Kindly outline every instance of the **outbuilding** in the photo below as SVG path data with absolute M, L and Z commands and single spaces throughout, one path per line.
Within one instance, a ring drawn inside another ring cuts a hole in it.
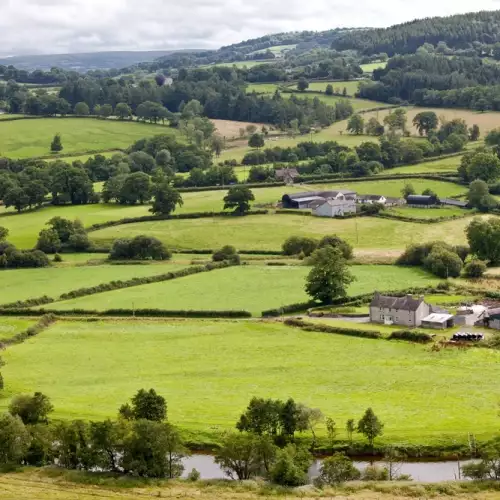
M 409 195 L 407 198 L 407 204 L 411 207 L 428 208 L 436 206 L 439 204 L 438 198 L 434 196 L 424 195 Z
M 330 217 L 343 216 L 357 213 L 356 212 L 356 204 L 354 200 L 342 199 L 338 199 L 334 200 L 330 199 L 331 200 L 326 200 L 320 205 L 313 209 L 313 214 L 317 216 L 324 217 Z
M 422 324 L 420 325 L 424 328 L 439 329 L 443 329 L 450 328 L 454 326 L 454 322 L 452 314 L 438 313 L 431 313 L 430 315 L 422 319 Z

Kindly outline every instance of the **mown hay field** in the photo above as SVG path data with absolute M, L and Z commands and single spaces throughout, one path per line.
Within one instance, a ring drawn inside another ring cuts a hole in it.
M 62 310 L 81 309 L 102 311 L 108 309 L 142 307 L 172 310 L 246 310 L 257 316 L 264 310 L 278 308 L 295 303 L 308 302 L 310 298 L 305 291 L 306 278 L 311 268 L 304 266 L 241 266 L 184 277 L 173 281 L 140 286 L 103 293 L 52 304 L 51 309 Z M 351 271 L 357 280 L 348 289 L 349 295 L 357 295 L 370 292 L 376 289 L 385 290 L 403 289 L 413 286 L 424 286 L 437 284 L 439 280 L 418 268 L 401 268 L 393 266 L 371 266 L 352 266 Z
M 409 244 L 438 240 L 443 240 L 451 244 L 466 244 L 465 229 L 473 219 L 467 218 L 433 224 L 425 224 L 366 217 L 342 220 L 294 215 L 277 214 L 256 216 L 221 218 L 222 217 L 185 220 L 159 221 L 124 225 L 104 229 L 91 233 L 91 239 L 100 245 L 112 243 L 115 239 L 147 234 L 158 238 L 174 249 L 212 249 L 227 245 L 233 245 L 242 250 L 280 250 L 283 242 L 292 235 L 299 235 L 316 238 L 331 234 L 336 234 L 349 241 L 355 249 L 367 255 L 388 255 L 387 250 L 401 251 Z
M 116 416 L 119 407 L 141 387 L 153 387 L 168 400 L 169 420 L 188 432 L 194 442 L 216 439 L 221 430 L 231 430 L 252 396 L 286 399 L 290 397 L 309 406 L 321 408 L 325 415 L 332 416 L 342 430 L 347 419 L 360 417 L 367 407 L 372 407 L 385 424 L 384 435 L 378 443 L 441 444 L 466 443 L 468 433 L 473 433 L 479 441 L 497 434 L 500 366 L 500 352 L 481 349 L 432 351 L 428 346 L 308 332 L 289 328 L 278 322 L 238 321 L 162 321 L 141 319 L 136 321 L 58 322 L 37 336 L 10 348 L 2 356 L 7 364 L 1 371 L 7 383 L 0 406 L 6 408 L 12 395 L 40 391 L 50 396 L 55 407 L 54 418 L 102 419 Z M 318 428 L 319 436 L 325 437 L 325 428 Z
M 51 154 L 50 148 L 51 142 L 55 134 L 61 134 L 64 153 L 83 153 L 87 151 L 110 149 L 116 148 L 120 149 L 129 147 L 132 143 L 139 139 L 160 134 L 179 134 L 176 130 L 162 125 L 157 125 L 134 122 L 123 122 L 116 120 L 100 120 L 92 118 L 42 118 L 13 121 L 0 122 L 0 151 L 1 155 L 13 158 L 26 158 Z

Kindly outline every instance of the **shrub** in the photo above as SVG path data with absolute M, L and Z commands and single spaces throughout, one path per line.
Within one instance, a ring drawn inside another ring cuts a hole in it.
M 292 236 L 285 241 L 282 246 L 283 254 L 286 255 L 298 255 L 303 252 L 305 256 L 309 256 L 316 250 L 318 246 L 318 242 L 313 239 L 304 237 Z
M 200 480 L 201 476 L 200 472 L 195 468 L 193 468 L 188 474 L 186 479 L 191 482 L 196 482 Z
M 317 482 L 321 485 L 325 484 L 331 486 L 337 485 L 347 481 L 355 480 L 360 478 L 361 474 L 348 457 L 342 453 L 335 453 L 334 455 L 325 459 L 320 468 L 320 474 Z
M 399 265 L 414 266 L 418 266 L 423 265 L 425 260 L 434 248 L 438 247 L 443 248 L 449 251 L 454 251 L 453 247 L 444 242 L 438 241 L 426 243 L 420 245 L 416 244 L 408 246 L 404 253 L 399 257 L 396 263 Z
M 68 247 L 73 250 L 77 252 L 84 252 L 90 249 L 92 245 L 86 232 L 79 232 L 71 235 L 68 241 Z
M 464 266 L 464 276 L 468 278 L 481 278 L 487 270 L 486 262 L 479 260 L 473 260 Z
M 60 254 L 58 253 L 57 253 L 54 255 L 53 262 L 59 263 L 63 261 L 63 260 Z
M 227 261 L 232 264 L 239 265 L 240 263 L 240 257 L 236 250 L 233 246 L 226 245 L 217 251 L 213 253 L 212 260 L 215 262 L 220 262 Z
M 391 340 L 403 340 L 418 343 L 423 343 L 423 344 L 432 342 L 433 340 L 432 336 L 424 332 L 416 330 L 399 330 L 391 333 L 388 339 Z
M 111 260 L 129 259 L 140 260 L 167 260 L 171 258 L 171 254 L 160 240 L 156 238 L 144 235 L 140 235 L 132 239 L 123 239 L 115 241 L 109 256 Z
M 327 246 L 331 246 L 337 248 L 341 251 L 344 258 L 348 260 L 353 258 L 353 249 L 351 245 L 346 241 L 336 235 L 332 235 L 330 236 L 326 236 L 321 239 L 318 245 L 318 248 L 322 248 Z
M 443 278 L 456 277 L 460 276 L 463 266 L 463 262 L 457 254 L 442 247 L 435 247 L 424 261 L 424 267 L 437 276 Z

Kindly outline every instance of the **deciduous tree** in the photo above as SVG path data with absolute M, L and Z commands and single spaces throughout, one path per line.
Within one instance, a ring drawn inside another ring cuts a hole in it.
M 359 421 L 357 427 L 357 432 L 364 435 L 367 439 L 371 448 L 373 448 L 374 442 L 377 437 L 383 434 L 384 425 L 375 414 L 372 408 L 368 408 L 365 413 L 363 417 Z
M 254 202 L 255 198 L 252 192 L 249 188 L 242 186 L 235 186 L 230 188 L 227 194 L 223 199 L 224 203 L 224 210 L 230 209 L 234 209 L 234 213 L 241 215 L 245 214 L 251 209 L 250 202 Z

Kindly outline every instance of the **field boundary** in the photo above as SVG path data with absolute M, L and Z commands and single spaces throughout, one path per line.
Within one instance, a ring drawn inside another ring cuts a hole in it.
M 19 333 L 11 338 L 0 343 L 0 347 L 3 348 L 16 344 L 20 344 L 29 338 L 37 335 L 45 330 L 51 326 L 56 320 L 55 315 L 48 313 L 47 314 L 43 314 L 41 318 L 35 325 L 31 326 L 24 331 Z
M 125 281 L 118 280 L 100 284 L 93 287 L 83 288 L 78 289 L 62 294 L 56 300 L 47 296 L 29 299 L 25 301 L 2 305 L 0 305 L 0 310 L 22 309 L 59 302 L 112 291 L 173 280 L 192 275 L 230 267 L 234 265 L 226 261 L 216 263 L 210 263 L 203 266 L 191 266 L 180 270 L 152 276 L 140 278 L 135 278 Z

